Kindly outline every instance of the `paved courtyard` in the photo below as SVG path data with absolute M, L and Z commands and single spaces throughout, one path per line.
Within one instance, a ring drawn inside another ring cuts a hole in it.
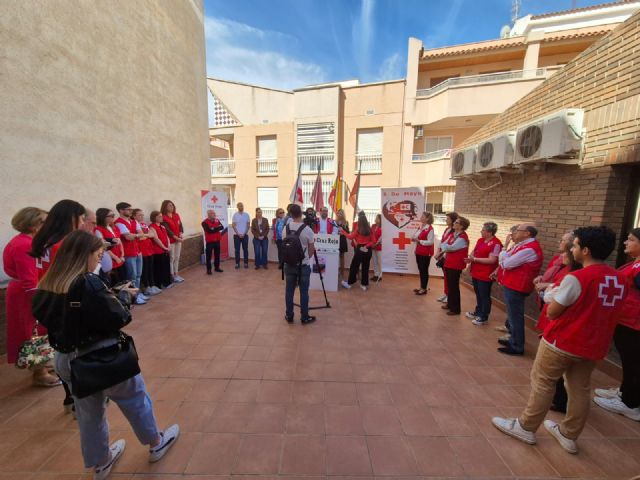
M 496 332 L 490 327 L 476 327 L 463 317 L 447 317 L 435 300 L 443 282 L 432 278 L 430 294 L 419 298 L 411 293 L 417 282 L 415 278 L 388 275 L 366 293 L 358 288 L 328 295 L 333 308 L 317 311 L 318 322 L 305 326 L 283 322 L 283 285 L 278 271 L 234 270 L 231 262 L 223 262 L 225 273 L 208 277 L 200 266 L 184 271 L 186 282 L 153 299 L 148 305 L 135 308 L 131 327 L 141 358 L 141 365 L 161 427 L 178 421 L 183 431 L 178 444 L 160 463 L 149 465 L 145 448 L 137 443 L 125 419 L 113 403 L 108 409 L 112 439 L 125 438 L 128 446 L 112 477 L 119 479 L 209 479 L 286 477 L 292 479 L 468 477 L 481 478 L 629 478 L 640 473 L 640 424 L 593 407 L 576 456 L 564 452 L 542 428 L 537 446 L 531 447 L 500 434 L 489 422 L 493 415 L 516 415 L 525 403 L 534 348 L 523 358 L 502 356 L 496 352 Z M 82 465 L 77 427 L 72 417 L 62 412 L 63 389 L 48 390 L 31 387 L 27 374 L 4 364 L 0 369 L 0 479 L 91 479 Z M 600 386 L 616 385 L 614 380 L 597 371 L 592 384 Z M 472 308 L 472 294 L 463 288 L 463 309 Z M 323 304 L 321 292 L 312 292 L 311 305 Z M 491 324 L 496 325 L 503 321 L 504 313 L 496 309 Z

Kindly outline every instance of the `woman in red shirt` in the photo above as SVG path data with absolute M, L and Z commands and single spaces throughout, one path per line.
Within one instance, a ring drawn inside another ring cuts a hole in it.
M 145 222 L 144 213 L 141 209 L 135 208 L 132 212 L 132 216 L 135 220 L 139 228 L 139 233 L 143 235 L 138 238 L 138 246 L 142 256 L 143 262 L 141 278 L 141 287 L 145 295 L 155 295 L 162 292 L 159 288 L 155 286 L 153 274 L 154 270 L 153 265 L 153 250 L 152 239 L 155 235 L 155 230 L 150 229 Z
M 163 216 L 162 220 L 169 238 L 170 245 L 169 249 L 170 261 L 170 266 L 173 282 L 180 283 L 185 280 L 178 275 L 180 258 L 183 239 L 183 227 L 180 216 L 176 211 L 175 204 L 169 200 L 163 200 L 161 207 L 161 212 Z
M 170 241 L 165 227 L 162 222 L 164 217 L 160 211 L 152 211 L 150 215 L 150 229 L 154 231 L 155 235 L 151 238 L 152 242 L 153 264 L 154 274 L 153 272 L 154 286 L 163 289 L 172 286 L 172 278 L 170 268 Z
M 120 282 L 126 279 L 124 264 L 125 261 L 124 250 L 120 237 L 120 230 L 113 227 L 115 219 L 115 214 L 112 210 L 105 208 L 98 208 L 96 211 L 96 236 L 102 239 L 110 245 L 105 252 L 111 259 L 111 270 L 104 272 L 108 274 L 111 285 Z
M 446 214 L 446 224 L 447 226 L 444 231 L 440 240 L 440 245 L 447 244 L 454 234 L 453 223 L 457 220 L 458 216 L 457 212 L 450 212 Z M 448 285 L 446 273 L 446 268 L 444 265 L 443 268 L 444 294 L 437 298 L 437 302 L 447 303 L 448 298 Z M 441 247 L 439 247 L 437 252 L 435 256 L 436 260 L 442 257 L 442 252 Z
M 375 243 L 375 239 L 365 213 L 361 211 L 358 215 L 357 228 L 354 222 L 354 231 L 350 234 L 346 233 L 345 229 L 339 228 L 339 233 L 352 240 L 355 244 L 354 251 L 354 255 L 350 267 L 348 281 L 342 281 L 342 286 L 348 289 L 356 282 L 358 270 L 361 268 L 361 289 L 365 292 L 368 288 L 369 279 L 368 275 L 371 258 L 372 257 L 371 248 Z
M 381 227 L 381 214 L 377 214 L 375 218 L 375 223 L 371 226 L 371 230 L 375 241 L 372 247 L 372 255 L 374 275 L 371 279 L 371 281 L 380 281 L 382 278 L 381 239 L 382 232 Z

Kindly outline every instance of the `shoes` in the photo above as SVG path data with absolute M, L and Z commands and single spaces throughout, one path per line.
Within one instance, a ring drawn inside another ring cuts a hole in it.
M 351 286 L 348 282 L 344 281 L 342 281 L 341 284 L 345 289 L 350 289 L 351 287 Z
M 146 301 L 150 300 L 150 297 L 140 292 L 139 292 L 137 296 L 142 298 L 142 299 Z
M 499 344 L 505 346 L 509 346 L 510 344 L 509 340 L 501 338 L 499 338 L 498 341 Z
M 508 328 L 503 325 L 499 326 L 494 327 L 494 330 L 501 332 L 508 333 L 510 333 L 509 332 Z
M 425 295 L 427 294 L 427 290 L 417 289 L 416 288 L 415 294 L 418 295 Z
M 316 317 L 314 316 L 308 316 L 308 317 L 301 319 L 301 323 L 304 324 L 308 324 L 312 323 L 316 321 Z
M 524 430 L 521 426 L 517 418 L 510 418 L 492 417 L 492 424 L 500 431 L 508 435 L 531 445 L 536 444 L 536 437 L 535 433 Z
M 217 268 L 213 271 L 220 273 L 223 273 L 223 270 L 219 268 Z
M 505 347 L 499 347 L 497 350 L 501 353 L 508 355 L 517 356 L 522 356 L 524 355 L 524 351 L 520 352 L 517 351 L 508 346 L 503 346 Z
M 175 275 L 174 278 L 174 282 L 176 283 L 180 283 L 184 282 L 184 278 L 178 275 Z
M 544 420 L 544 426 L 546 429 L 558 442 L 566 451 L 572 454 L 578 453 L 578 449 L 575 441 L 570 439 L 561 434 L 559 427 L 559 424 L 551 420 Z
M 176 442 L 178 438 L 180 433 L 180 429 L 178 424 L 174 424 L 166 429 L 162 432 L 160 434 L 162 438 L 161 443 L 157 446 L 150 449 L 149 462 L 153 463 L 159 461 L 170 449 Z
M 151 286 L 153 287 L 149 287 L 145 293 L 145 295 L 151 295 L 151 296 L 159 294 L 163 291 L 162 290 L 155 286 Z
M 248 263 L 245 263 L 244 266 L 245 269 L 248 269 L 249 267 Z
M 488 324 L 488 320 L 483 320 L 479 317 L 474 318 L 471 323 L 474 325 L 479 326 L 483 326 Z
M 595 389 L 594 393 L 598 397 L 611 399 L 609 398 L 618 398 L 622 395 L 621 394 L 619 387 L 613 387 L 615 388 L 603 389 Z
M 56 376 L 49 373 L 43 372 L 42 374 L 38 374 L 33 376 L 32 383 L 35 386 L 41 387 L 45 387 L 49 388 L 58 386 L 62 384 L 62 381 Z
M 374 275 L 374 277 L 373 275 L 370 279 L 370 281 L 372 281 L 374 282 L 378 280 L 378 277 Z
M 137 305 L 143 305 L 147 303 L 142 297 L 143 296 L 137 295 L 134 303 Z
M 205 273 L 208 275 L 212 275 L 212 271 L 210 270 L 209 270 Z
M 239 269 L 240 267 L 239 263 L 238 265 L 237 263 L 235 266 L 235 269 Z
M 367 291 L 368 287 L 365 285 L 361 285 L 360 287 L 363 291 Z
M 467 311 L 466 313 L 465 311 L 465 317 L 470 319 L 473 320 L 477 317 L 475 313 Z
M 260 268 L 260 266 L 259 265 L 255 265 L 254 269 L 257 270 L 261 269 Z
M 635 408 L 631 408 L 624 404 L 624 403 L 620 397 L 610 398 L 594 397 L 594 402 L 599 406 L 611 412 L 619 414 L 631 419 L 635 421 L 640 421 L 640 407 Z
M 511 336 L 510 334 L 507 334 L 502 336 L 497 340 L 503 340 L 508 342 L 510 340 Z
M 94 470 L 94 480 L 102 480 L 106 479 L 109 475 L 112 468 L 122 455 L 124 451 L 126 444 L 124 439 L 120 439 L 113 443 L 110 447 L 110 460 L 105 464 L 100 466 L 96 466 Z
M 443 295 L 439 297 L 438 296 L 437 301 L 442 303 L 446 303 L 448 299 L 447 295 Z
M 294 317 L 292 316 L 285 315 L 284 318 L 287 323 L 292 324 L 294 321 Z
M 447 314 L 446 315 L 452 316 L 455 315 L 460 315 L 460 312 L 449 311 L 445 313 Z

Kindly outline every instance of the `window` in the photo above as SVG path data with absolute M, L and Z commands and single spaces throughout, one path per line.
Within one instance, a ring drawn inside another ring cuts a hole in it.
M 363 129 L 357 131 L 357 149 L 355 169 L 364 172 L 382 172 L 383 131 L 382 127 L 373 129 Z
M 425 210 L 435 214 L 439 214 L 448 212 L 454 210 L 455 190 L 455 186 L 436 186 L 432 187 L 426 187 L 425 192 Z
M 275 213 L 278 207 L 278 187 L 259 187 L 257 190 L 257 206 L 262 209 L 263 217 L 270 219 L 275 217 Z M 253 218 L 254 215 L 250 213 Z
M 303 180 L 302 185 L 304 208 L 312 207 L 311 200 L 311 196 L 315 183 L 315 178 L 311 180 Z M 330 179 L 322 179 L 322 193 L 323 199 L 325 206 L 328 206 L 328 198 L 334 182 Z
M 452 136 L 443 136 L 437 137 L 431 136 L 429 137 L 425 137 L 425 153 L 430 153 L 443 150 L 452 149 Z
M 267 175 L 277 175 L 278 171 L 277 164 L 277 137 L 274 136 L 257 137 L 257 152 L 258 150 L 257 166 L 256 170 L 258 174 Z
M 335 136 L 335 127 L 333 122 L 324 122 L 322 123 L 298 124 L 296 131 L 297 153 L 300 166 L 302 173 L 315 173 L 319 169 L 324 172 L 334 172 Z
M 380 187 L 360 187 L 358 198 L 358 208 L 364 211 L 370 223 L 375 222 L 375 217 L 381 210 L 381 191 Z

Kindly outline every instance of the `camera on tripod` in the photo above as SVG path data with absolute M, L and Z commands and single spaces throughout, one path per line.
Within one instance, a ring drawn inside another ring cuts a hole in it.
M 316 213 L 316 212 L 313 208 L 309 207 L 309 208 L 305 210 L 303 217 L 303 223 L 311 228 L 313 228 L 317 222 Z

